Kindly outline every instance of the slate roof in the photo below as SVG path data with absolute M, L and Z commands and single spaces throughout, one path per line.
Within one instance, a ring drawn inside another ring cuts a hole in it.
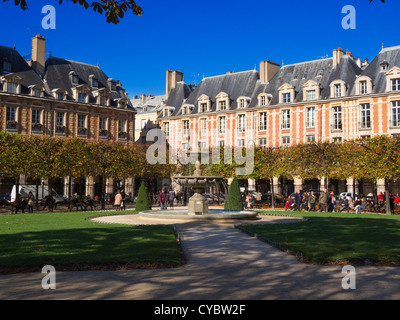
M 371 62 L 365 69 L 361 74 L 367 76 L 372 79 L 373 85 L 373 89 L 372 93 L 381 93 L 386 92 L 386 72 L 395 66 L 400 67 L 400 46 L 391 47 L 382 49 L 378 55 Z M 386 63 L 388 64 L 388 69 L 385 71 L 381 71 L 381 64 Z
M 68 93 L 68 99 L 72 101 L 72 88 L 81 85 L 85 85 L 93 91 L 104 88 L 109 89 L 108 82 L 109 77 L 97 66 L 87 64 L 55 57 L 50 57 L 46 62 L 46 69 L 44 78 L 49 86 L 50 90 L 59 89 L 65 89 Z M 110 106 L 117 106 L 116 99 L 127 98 L 123 90 L 118 86 L 116 86 L 116 90 L 111 91 L 110 98 Z M 73 84 L 70 79 L 70 72 L 74 71 L 79 80 L 78 84 Z M 92 87 L 92 84 L 89 78 L 92 74 L 98 83 L 98 87 Z M 96 98 L 91 94 L 89 98 L 89 102 L 94 103 Z M 133 109 L 131 102 L 128 102 L 128 107 Z
M 21 94 L 30 94 L 29 86 L 34 85 L 40 85 L 44 87 L 44 84 L 41 78 L 28 64 L 21 56 L 16 49 L 4 46 L 0 46 L 0 75 L 3 76 L 10 73 L 3 70 L 4 62 L 9 62 L 11 65 L 11 73 L 18 75 L 22 78 L 21 87 Z

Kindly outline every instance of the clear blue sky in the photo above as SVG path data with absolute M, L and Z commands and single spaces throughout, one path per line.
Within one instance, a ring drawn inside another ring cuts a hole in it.
M 400 10 L 400 0 L 386 0 L 386 5 L 377 0 L 369 5 L 367 0 L 288 0 L 284 1 L 260 0 L 204 0 L 200 1 L 186 0 L 136 0 L 145 12 L 141 18 L 128 13 L 118 25 L 106 24 L 105 17 L 81 6 L 66 2 L 59 6 L 57 0 L 28 0 L 29 10 L 23 11 L 14 5 L 14 0 L 7 3 L 0 2 L 0 7 L 3 27 L 0 45 L 15 47 L 24 56 L 31 53 L 31 38 L 38 33 L 46 37 L 47 53 L 59 57 L 96 65 L 98 63 L 108 76 L 121 81 L 131 97 L 144 93 L 158 95 L 165 94 L 165 73 L 167 69 L 183 71 L 186 83 L 199 83 L 203 76 L 213 76 L 232 71 L 238 72 L 258 68 L 260 61 L 268 59 L 275 62 L 288 64 L 318 59 L 327 56 L 332 56 L 332 50 L 338 47 L 351 51 L 355 57 L 372 60 L 381 49 L 383 42 L 385 47 L 400 45 L 398 26 L 398 14 Z M 45 30 L 40 26 L 44 16 L 41 12 L 42 7 L 47 4 L 54 5 L 57 13 L 55 30 Z M 346 5 L 353 5 L 356 10 L 356 30 L 346 30 L 342 29 L 342 8 Z

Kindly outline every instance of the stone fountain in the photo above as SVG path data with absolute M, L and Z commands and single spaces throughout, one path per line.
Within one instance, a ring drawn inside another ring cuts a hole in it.
M 220 176 L 203 176 L 200 168 L 201 164 L 199 160 L 197 160 L 195 166 L 196 167 L 193 176 L 177 176 L 173 177 L 173 181 L 183 187 L 191 188 L 194 192 L 194 194 L 189 200 L 188 206 L 187 210 L 177 210 L 173 209 L 165 210 L 151 210 L 138 213 L 145 218 L 160 218 L 164 219 L 169 218 L 179 219 L 210 220 L 216 219 L 220 220 L 231 219 L 255 219 L 257 215 L 257 212 L 247 211 L 231 211 L 220 209 L 215 209 L 209 210 L 207 199 L 202 194 L 206 188 L 216 186 L 218 191 L 218 185 L 224 181 L 224 178 Z

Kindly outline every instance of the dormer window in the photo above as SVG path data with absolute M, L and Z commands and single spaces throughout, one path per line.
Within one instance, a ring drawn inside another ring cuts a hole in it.
M 356 95 L 360 95 L 372 93 L 372 88 L 373 86 L 372 81 L 369 77 L 365 76 L 361 76 L 357 78 L 355 82 L 355 93 Z
M 318 100 L 320 97 L 320 84 L 314 81 L 310 80 L 309 80 L 302 86 L 303 88 L 303 100 L 306 101 Z
M 193 105 L 183 105 L 182 110 L 182 115 L 190 114 L 194 107 Z
M 247 107 L 249 105 L 250 99 L 249 97 L 242 96 L 237 99 L 237 103 L 238 107 L 242 109 Z
M 217 110 L 222 111 L 230 109 L 230 100 L 229 95 L 223 92 L 221 92 L 216 96 Z
M 386 90 L 387 92 L 394 91 L 400 91 L 400 68 L 398 67 L 394 67 L 387 72 L 386 73 Z
M 71 71 L 69 74 L 71 83 L 74 85 L 78 85 L 79 83 L 79 78 L 76 74 L 75 71 Z
M 67 95 L 67 91 L 63 89 L 57 88 L 58 89 L 53 89 L 52 92 L 54 98 L 60 101 L 61 101 L 65 100 Z
M 19 94 L 21 91 L 21 83 L 22 79 L 20 76 L 13 74 L 9 74 L 1 77 L 1 82 L 3 82 L 3 91 L 13 94 Z
M 33 85 L 28 87 L 31 91 L 31 96 L 37 97 L 41 97 L 43 96 L 44 88 L 42 86 L 38 85 Z
M 90 75 L 89 78 L 90 83 L 93 88 L 98 88 L 99 84 L 97 79 L 96 79 L 94 75 Z
M 116 81 L 110 78 L 109 80 L 108 78 L 108 82 L 107 80 L 109 90 L 114 91 L 116 91 Z
M 398 79 L 392 79 L 391 81 L 392 87 L 392 91 L 399 91 L 400 89 L 400 78 L 396 78 Z
M 89 96 L 90 90 L 87 86 L 83 85 L 72 88 L 72 89 L 75 101 L 82 103 L 88 103 L 89 101 Z
M 389 63 L 385 61 L 381 63 L 380 66 L 380 71 L 384 71 L 386 72 L 389 68 Z
M 345 82 L 341 80 L 336 80 L 332 82 L 330 86 L 331 94 L 331 98 L 340 97 L 342 97 L 346 95 L 347 93 L 346 89 L 347 89 Z
M 295 99 L 295 87 L 287 83 L 285 83 L 278 89 L 279 93 L 279 103 L 282 104 L 290 103 L 294 101 Z
M 199 112 L 203 113 L 206 112 L 210 111 L 211 107 L 211 102 L 209 97 L 203 94 L 203 95 L 200 96 L 197 101 L 198 101 L 198 108 Z

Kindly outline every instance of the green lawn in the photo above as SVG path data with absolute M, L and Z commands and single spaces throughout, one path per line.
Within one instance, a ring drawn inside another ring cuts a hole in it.
M 314 263 L 321 263 L 344 262 L 363 263 L 367 260 L 372 263 L 389 264 L 398 264 L 400 260 L 400 216 L 388 216 L 372 214 L 357 215 L 353 213 L 319 213 L 296 212 L 291 214 L 306 217 L 308 221 L 298 223 L 274 225 L 246 225 L 242 227 L 267 239 L 278 243 L 285 249 L 296 252 L 301 252 L 307 261 Z M 274 214 L 282 214 L 281 211 Z
M 68 213 L 58 213 L 24 214 L 0 216 L 0 269 L 20 267 L 24 268 L 51 265 L 55 266 L 125 264 L 151 263 L 156 264 L 165 263 L 176 265 L 180 260 L 179 250 L 172 226 L 138 226 L 106 224 L 98 223 L 86 220 L 87 217 L 107 215 L 103 212 L 72 212 Z

